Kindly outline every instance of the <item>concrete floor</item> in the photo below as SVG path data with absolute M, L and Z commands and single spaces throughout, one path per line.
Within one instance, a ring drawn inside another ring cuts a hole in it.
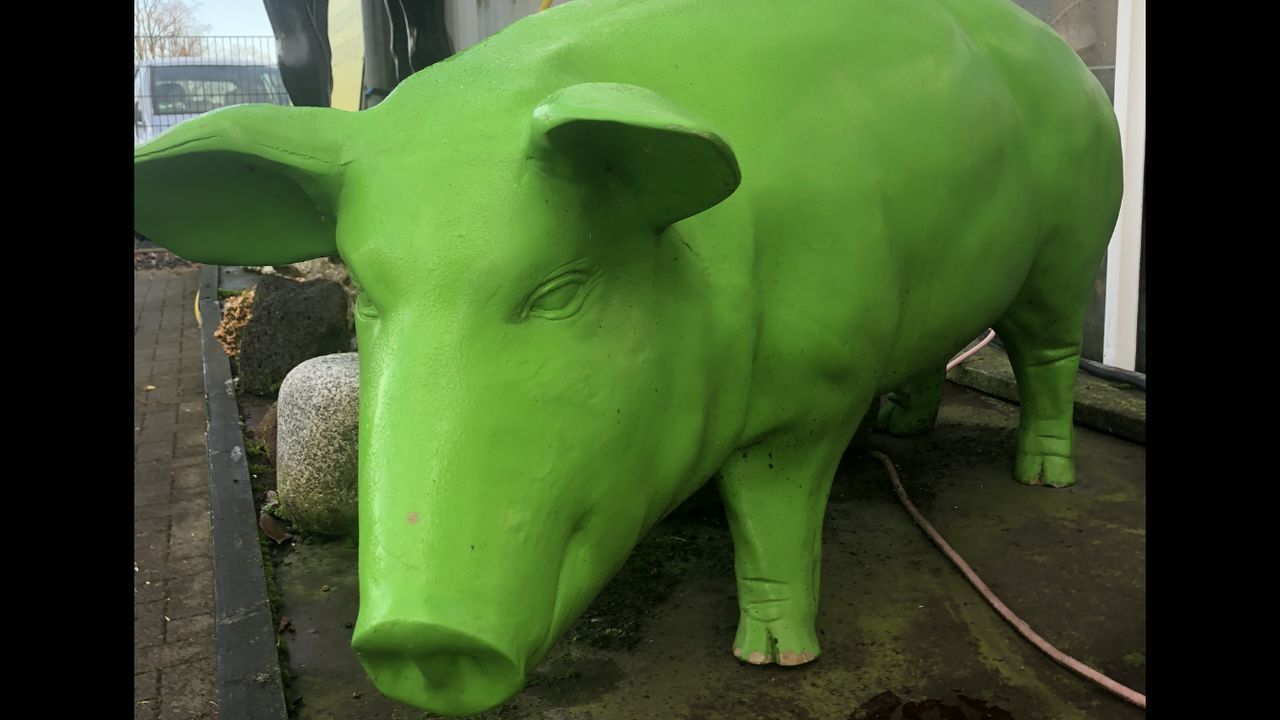
M 614 720 L 749 718 L 816 720 L 1142 718 L 1144 713 L 1081 680 L 1038 652 L 999 618 L 916 526 L 897 501 L 882 466 L 855 448 L 845 458 L 834 485 L 825 524 L 819 632 L 825 654 L 814 663 L 798 668 L 742 666 L 730 654 L 737 614 L 729 532 L 713 492 L 702 492 L 650 533 L 612 583 L 534 672 L 521 696 L 480 717 L 507 719 Z M 926 436 L 904 439 L 873 436 L 871 444 L 895 459 L 912 500 L 1003 600 L 1057 647 L 1132 688 L 1145 692 L 1145 447 L 1077 427 L 1077 486 L 1063 491 L 1017 485 L 1010 476 L 1018 407 L 949 385 L 938 427 Z M 298 717 L 303 720 L 424 718 L 432 716 L 381 697 L 365 677 L 348 645 L 357 609 L 355 549 L 341 543 L 303 544 L 277 551 L 281 611 L 294 628 L 286 634 Z

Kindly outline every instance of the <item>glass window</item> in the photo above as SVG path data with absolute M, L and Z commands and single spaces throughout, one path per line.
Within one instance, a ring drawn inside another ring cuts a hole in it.
M 186 114 L 197 114 L 236 104 L 253 103 L 290 104 L 278 68 L 270 66 L 202 65 L 155 66 L 152 70 L 152 89 L 154 112 L 159 115 Z

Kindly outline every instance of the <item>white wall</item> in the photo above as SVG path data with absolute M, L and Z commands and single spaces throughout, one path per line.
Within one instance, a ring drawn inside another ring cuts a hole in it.
M 1145 147 L 1145 0 L 1120 0 L 1118 13 L 1115 106 L 1123 146 L 1125 191 L 1119 219 L 1108 250 L 1106 286 L 1106 312 L 1104 338 L 1104 363 L 1130 370 L 1135 369 L 1137 353 L 1142 226 Z

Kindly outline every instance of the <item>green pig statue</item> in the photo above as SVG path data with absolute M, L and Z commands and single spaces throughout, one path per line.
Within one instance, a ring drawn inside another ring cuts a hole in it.
M 1071 485 L 1073 389 L 1090 291 L 1117 216 L 1122 192 L 1119 131 L 1106 93 L 1074 52 L 1047 26 L 1008 0 L 577 0 L 521 20 L 480 45 L 406 79 L 384 102 L 364 112 L 254 105 L 226 108 L 186 122 L 135 151 L 136 230 L 182 256 L 203 263 L 265 265 L 340 254 L 361 291 L 356 310 L 360 354 L 359 531 L 360 609 L 352 646 L 381 693 L 446 716 L 480 712 L 505 701 L 618 569 L 643 533 L 714 475 L 725 504 L 734 540 L 741 617 L 731 651 L 745 663 L 801 665 L 821 653 L 815 629 L 822 519 L 836 464 L 877 396 L 899 390 L 881 418 L 891 433 L 927 431 L 937 412 L 947 358 L 988 326 L 1000 332 L 1017 376 L 1023 406 L 1014 473 L 1020 483 Z

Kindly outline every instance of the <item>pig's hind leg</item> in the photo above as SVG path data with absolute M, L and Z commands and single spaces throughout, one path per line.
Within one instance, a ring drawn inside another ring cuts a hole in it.
M 1107 237 L 1103 236 L 1083 252 L 1066 243 L 1060 243 L 1038 259 L 1026 284 L 1011 307 L 994 327 L 1006 349 L 1017 383 L 1020 404 L 1018 437 L 1014 471 L 1016 480 L 1024 484 L 1059 488 L 1071 486 L 1076 481 L 1073 459 L 1073 424 L 1074 394 L 1083 338 L 1085 314 L 1090 291 Z M 1064 248 L 1075 252 L 1057 252 Z
M 822 522 L 829 491 L 839 460 L 853 433 L 852 426 L 847 434 L 817 442 L 808 429 L 775 436 L 736 453 L 720 470 L 718 482 L 733 536 L 740 617 L 732 650 L 737 658 L 751 664 L 799 665 L 816 659 L 820 652 L 814 624 L 817 612 Z
M 885 431 L 894 436 L 908 436 L 922 434 L 932 429 L 938 416 L 944 390 L 946 375 L 945 368 L 940 368 L 915 378 L 885 397 L 876 420 L 875 430 Z

